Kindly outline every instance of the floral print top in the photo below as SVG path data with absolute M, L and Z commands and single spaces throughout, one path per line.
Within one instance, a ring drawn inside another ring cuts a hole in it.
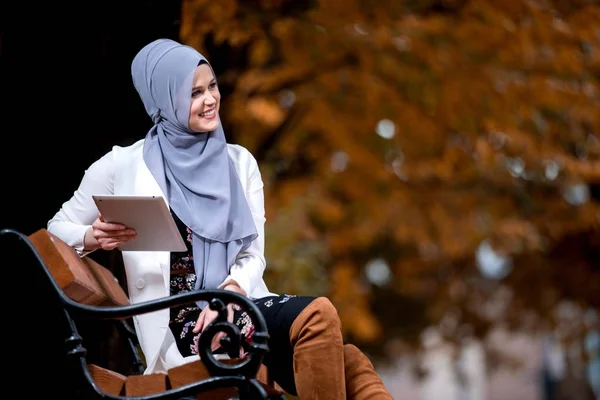
M 192 239 L 192 231 L 172 212 L 173 217 L 187 246 L 187 250 L 183 252 L 171 252 L 170 263 L 171 267 L 170 282 L 170 295 L 173 295 L 193 291 L 196 283 L 196 276 L 193 262 Z M 179 351 L 185 356 L 198 354 L 197 347 L 200 333 L 192 333 L 201 311 L 194 303 L 171 308 L 169 326 L 175 337 Z M 234 304 L 234 321 L 240 329 L 243 338 L 240 353 L 241 357 L 247 350 L 247 344 L 253 343 L 251 339 L 254 332 L 254 326 L 248 314 L 238 306 Z

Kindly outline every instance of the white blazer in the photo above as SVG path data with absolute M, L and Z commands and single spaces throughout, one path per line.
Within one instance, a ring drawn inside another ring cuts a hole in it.
M 98 194 L 135 195 L 158 195 L 166 197 L 143 160 L 143 139 L 127 147 L 114 146 L 112 150 L 96 161 L 87 169 L 77 190 L 48 223 L 47 230 L 60 238 L 83 256 L 84 234 L 99 215 L 92 196 Z M 232 160 L 250 207 L 258 234 L 249 248 L 239 254 L 224 283 L 234 279 L 252 300 L 271 295 L 263 279 L 263 274 L 266 264 L 264 256 L 264 227 L 265 219 L 263 185 L 257 162 L 249 151 L 241 146 L 228 144 L 228 152 Z M 170 253 L 162 251 L 152 252 L 122 251 L 130 302 L 132 304 L 168 296 L 170 279 Z M 147 364 L 145 374 L 162 372 L 187 362 L 195 360 L 198 356 L 183 357 L 178 350 L 173 336 L 169 328 L 169 309 L 134 317 L 134 324 Z

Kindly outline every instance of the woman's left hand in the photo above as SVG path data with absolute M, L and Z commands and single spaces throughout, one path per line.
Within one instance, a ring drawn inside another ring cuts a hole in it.
M 212 323 L 218 315 L 218 312 L 211 309 L 207 305 L 201 312 L 192 333 L 198 333 L 204 331 L 204 329 Z M 224 332 L 218 332 L 213 338 L 211 344 L 211 350 L 213 351 L 219 348 L 221 339 L 226 336 Z M 239 286 L 234 284 L 230 284 L 222 289 L 233 291 L 240 294 L 245 295 Z M 227 311 L 228 315 L 226 320 L 231 323 L 233 322 L 233 304 L 227 304 Z

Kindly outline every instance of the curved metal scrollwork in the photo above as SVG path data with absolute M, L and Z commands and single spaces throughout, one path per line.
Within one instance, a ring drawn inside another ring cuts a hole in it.
M 239 363 L 233 364 L 226 364 L 215 357 L 211 349 L 211 345 L 214 337 L 220 332 L 226 333 L 226 337 L 221 340 L 221 345 L 232 358 L 239 354 L 241 345 L 242 337 L 240 329 L 234 323 L 228 322 L 227 318 L 228 312 L 225 302 L 218 298 L 213 298 L 209 303 L 209 307 L 213 310 L 218 312 L 216 319 L 201 334 L 198 345 L 198 351 L 201 359 L 212 376 L 219 376 L 235 374 L 240 374 L 247 377 L 255 376 L 259 368 L 264 356 L 268 351 L 268 336 L 264 319 L 258 324 L 255 323 L 255 332 L 252 338 L 252 342 L 249 346 L 248 354 L 241 359 Z M 247 300 L 242 304 L 236 303 L 248 313 L 253 322 L 262 319 L 262 315 L 257 311 L 255 305 L 253 309 L 244 307 L 251 301 Z

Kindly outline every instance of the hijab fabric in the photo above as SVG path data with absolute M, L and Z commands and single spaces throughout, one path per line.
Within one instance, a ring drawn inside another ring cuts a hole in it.
M 209 64 L 203 56 L 193 48 L 168 39 L 158 39 L 143 47 L 135 57 L 131 66 L 133 83 L 145 107 L 154 124 L 145 137 L 143 152 L 143 159 L 165 195 L 172 210 L 191 231 L 194 265 L 197 278 L 196 289 L 214 289 L 224 282 L 239 252 L 247 248 L 258 235 L 252 215 L 234 166 L 228 154 L 226 141 L 220 120 L 218 128 L 212 132 L 196 133 L 188 127 L 194 71 L 201 62 Z

